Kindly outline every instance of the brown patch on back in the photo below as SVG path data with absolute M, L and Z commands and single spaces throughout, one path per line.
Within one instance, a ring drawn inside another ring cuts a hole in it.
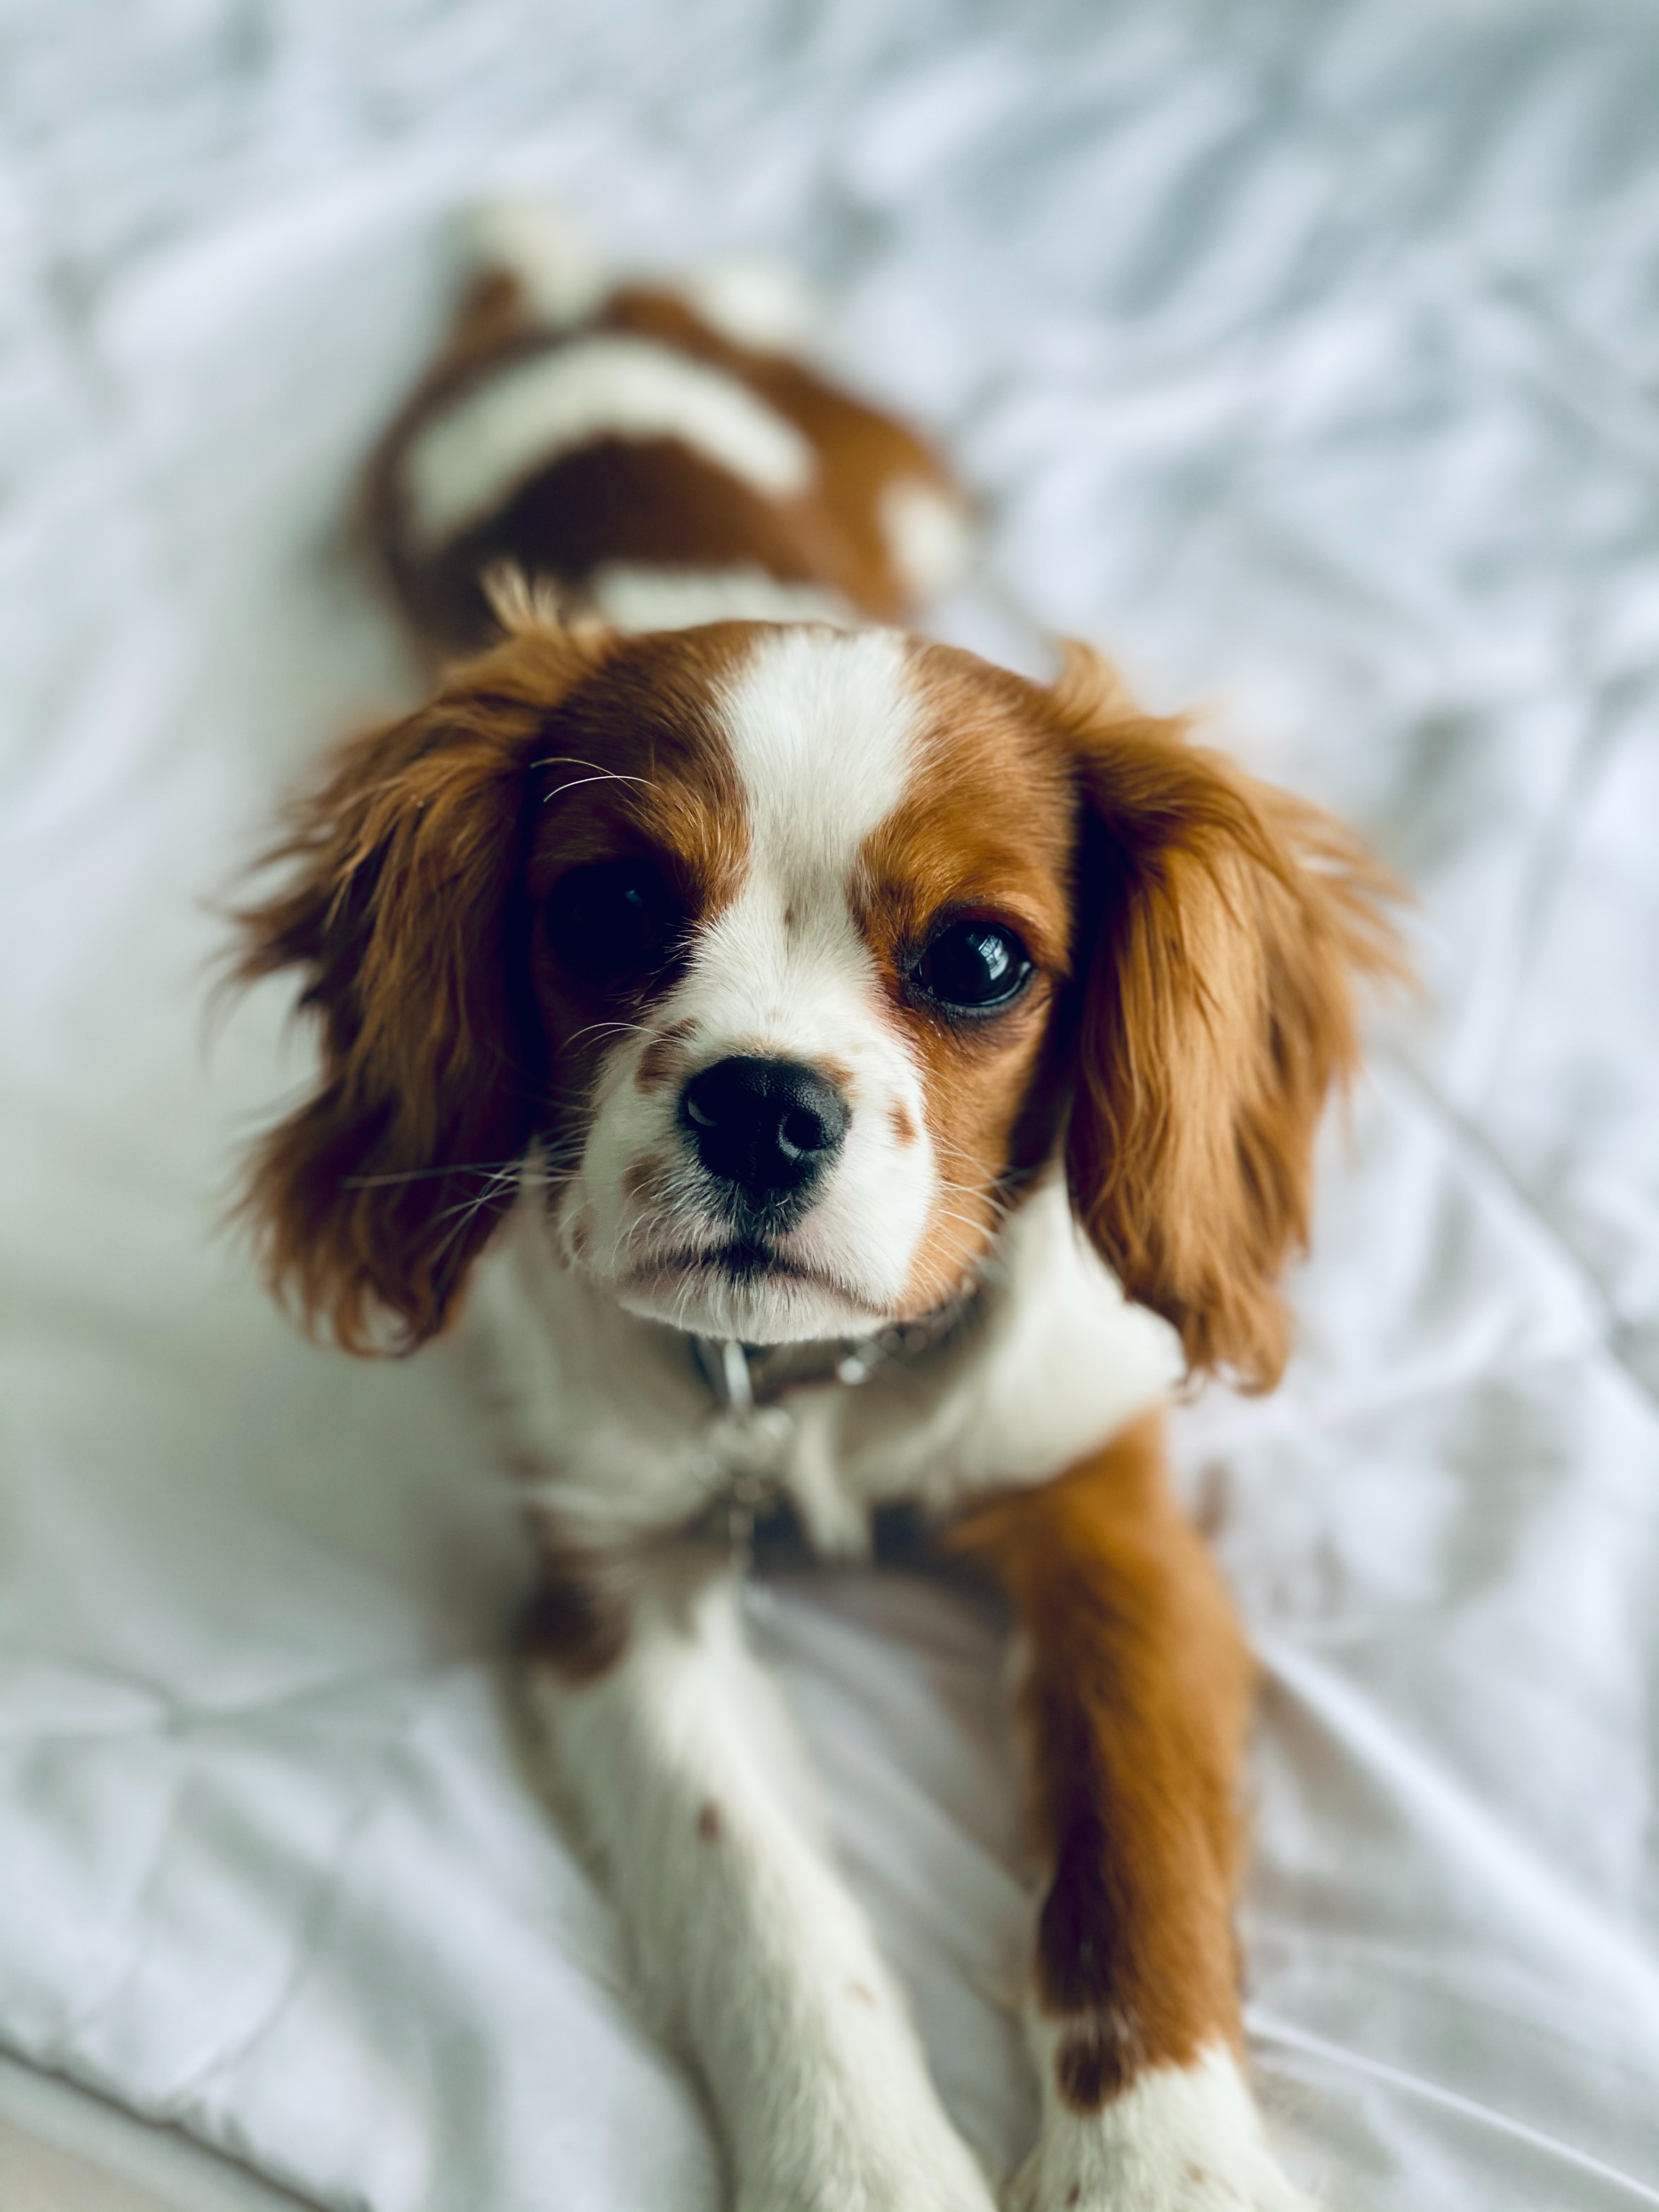
M 454 647 L 474 648 L 491 634 L 494 622 L 478 580 L 495 562 L 509 561 L 528 574 L 556 578 L 580 599 L 598 570 L 612 562 L 672 569 L 757 568 L 784 584 L 823 585 L 830 560 L 811 501 L 771 499 L 677 439 L 597 437 L 527 477 L 501 507 L 432 553 L 404 550 L 399 556 L 399 587 L 419 627 Z
M 477 578 L 502 559 L 561 584 L 580 601 L 597 570 L 610 562 L 706 569 L 756 568 L 783 584 L 810 585 L 841 596 L 878 621 L 900 621 L 912 611 L 910 586 L 893 562 L 882 513 L 883 495 L 899 480 L 925 483 L 954 498 L 951 478 L 933 451 L 903 425 L 788 357 L 732 343 L 670 292 L 626 287 L 580 328 L 556 332 L 534 327 L 513 277 L 497 270 L 480 276 L 464 300 L 443 349 L 386 432 L 366 473 L 362 503 L 367 527 L 402 608 L 429 649 L 474 650 L 496 633 Z M 769 498 L 675 439 L 599 436 L 526 477 L 493 513 L 434 550 L 410 542 L 404 510 L 402 465 L 411 442 L 434 417 L 507 368 L 599 333 L 623 334 L 665 346 L 730 376 L 806 437 L 817 460 L 814 483 L 797 497 Z
M 882 514 L 882 496 L 895 482 L 920 481 L 957 498 L 953 480 L 937 453 L 906 425 L 832 383 L 791 356 L 744 347 L 703 323 L 684 302 L 669 292 L 633 286 L 617 294 L 602 319 L 607 326 L 658 339 L 736 376 L 805 434 L 819 457 L 818 481 L 814 493 L 824 580 L 878 621 L 903 621 L 914 610 L 910 588 L 893 562 Z

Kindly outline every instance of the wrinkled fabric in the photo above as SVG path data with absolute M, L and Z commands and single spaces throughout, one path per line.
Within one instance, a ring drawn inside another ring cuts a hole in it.
M 214 914 L 276 800 L 327 737 L 410 701 L 415 679 L 351 542 L 353 471 L 434 338 L 456 272 L 444 216 L 469 192 L 534 189 L 583 218 L 623 261 L 667 268 L 742 247 L 783 252 L 823 289 L 831 357 L 939 433 L 984 504 L 987 574 L 951 619 L 996 652 L 1057 626 L 1102 642 L 1157 706 L 1200 702 L 1247 760 L 1352 817 L 1410 884 L 1425 997 L 1376 1012 L 1371 1070 L 1328 1136 L 1315 1254 L 1295 1283 L 1302 1351 L 1275 1396 L 1208 1395 L 1177 1417 L 1176 1452 L 1264 1661 L 1246 1930 L 1253 2057 L 1290 2164 L 1338 2206 L 1381 2212 L 1609 2212 L 1659 2201 L 1659 1844 L 1653 1792 L 1659 1647 L 1659 254 L 1652 14 L 1612 0 L 1348 0 L 797 9 L 782 0 L 526 0 L 104 2 L 14 11 L 0 68 L 0 2045 L 234 2153 L 336 2212 L 704 2212 L 720 2178 L 699 2100 L 635 2010 L 614 1919 L 537 1796 L 503 1653 L 529 1566 L 464 1345 L 375 1367 L 305 1346 L 267 1305 L 219 1215 L 237 1143 L 307 1079 L 278 988 L 205 1025 Z M 994 2166 L 1021 2154 L 1036 2110 L 1012 2010 L 1030 1913 L 994 1630 L 948 1592 L 903 1579 L 788 1577 L 756 1612 L 820 1767 L 848 1869 L 908 1985 L 948 2103 Z

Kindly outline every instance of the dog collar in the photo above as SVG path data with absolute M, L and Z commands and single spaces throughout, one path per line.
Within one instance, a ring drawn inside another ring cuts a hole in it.
M 957 1337 L 979 1311 L 981 1292 L 978 1283 L 912 1322 L 896 1322 L 864 1337 L 769 1346 L 750 1346 L 735 1340 L 690 1337 L 691 1356 L 714 1404 L 708 1439 L 710 1495 L 691 1532 L 725 1544 L 738 1578 L 744 1579 L 754 1559 L 757 1524 L 791 1515 L 783 1481 L 796 1422 L 787 1400 L 795 1394 L 827 1386 L 856 1389 L 877 1376 L 911 1368 Z
M 981 1293 L 977 1283 L 916 1320 L 891 1324 L 866 1336 L 757 1347 L 734 1340 L 691 1336 L 692 1357 L 720 1411 L 740 1419 L 776 1404 L 794 1391 L 836 1383 L 848 1389 L 859 1388 L 878 1374 L 913 1365 L 955 1335 L 978 1309 Z

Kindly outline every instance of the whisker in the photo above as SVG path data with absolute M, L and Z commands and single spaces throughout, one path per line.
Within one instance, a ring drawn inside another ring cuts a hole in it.
M 647 1036 L 654 1036 L 655 1032 L 648 1024 L 619 1021 L 602 1022 L 593 1023 L 574 1033 L 567 1041 L 567 1046 L 573 1046 L 588 1035 L 611 1031 L 636 1033 Z
M 561 785 L 544 795 L 544 804 L 589 783 L 609 781 L 649 789 L 655 788 L 649 779 L 629 775 L 605 768 L 600 764 L 578 757 L 562 756 L 547 756 L 534 761 L 532 766 L 574 765 L 592 770 L 591 775 Z
M 341 1178 L 341 1188 L 368 1188 L 406 1183 L 451 1176 L 483 1174 L 499 1178 L 509 1177 L 518 1172 L 519 1162 L 459 1164 L 373 1175 L 350 1176 Z

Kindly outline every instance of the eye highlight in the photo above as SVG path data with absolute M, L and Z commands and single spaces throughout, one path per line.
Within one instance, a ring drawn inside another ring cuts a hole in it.
M 556 884 L 543 906 L 543 925 L 550 946 L 562 964 L 589 983 L 617 988 L 654 976 L 668 963 L 684 932 L 687 916 L 660 872 L 647 860 L 629 858 L 595 863 L 572 870 Z
M 1021 996 L 1033 972 L 1033 963 L 1019 937 L 1004 925 L 982 919 L 966 918 L 948 924 L 933 938 L 912 972 L 912 983 L 925 997 L 951 1013 L 975 1016 L 995 1014 Z

